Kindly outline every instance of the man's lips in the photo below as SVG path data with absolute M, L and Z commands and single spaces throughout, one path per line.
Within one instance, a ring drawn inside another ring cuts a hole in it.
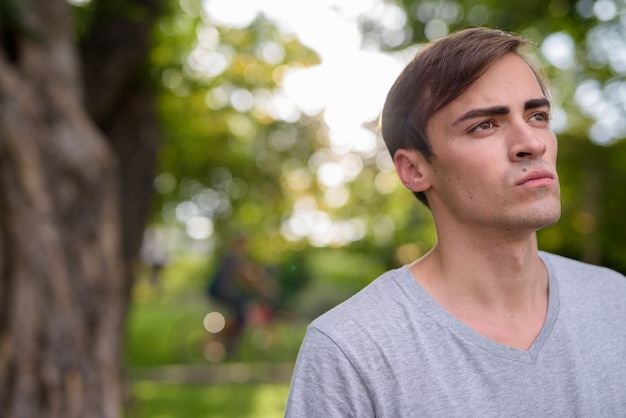
M 555 179 L 555 174 L 549 170 L 543 169 L 537 169 L 531 171 L 519 180 L 517 183 L 518 186 L 542 186 L 551 184 Z

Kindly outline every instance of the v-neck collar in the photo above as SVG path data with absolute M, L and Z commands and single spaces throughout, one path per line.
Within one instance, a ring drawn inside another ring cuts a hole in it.
M 549 338 L 557 320 L 559 309 L 559 292 L 557 280 L 554 276 L 552 267 L 542 252 L 538 252 L 547 269 L 549 282 L 548 309 L 542 328 L 536 339 L 528 350 L 521 350 L 498 343 L 482 335 L 448 312 L 432 297 L 414 277 L 407 266 L 403 266 L 402 287 L 408 286 L 407 290 L 418 298 L 428 314 L 447 328 L 452 330 L 459 334 L 479 348 L 493 355 L 515 361 L 531 364 L 535 362 L 540 352 Z

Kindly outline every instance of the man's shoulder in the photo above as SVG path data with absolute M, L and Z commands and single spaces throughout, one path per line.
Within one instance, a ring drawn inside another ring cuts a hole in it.
M 544 252 L 540 252 L 540 256 L 546 265 L 550 274 L 556 276 L 560 286 L 563 285 L 571 284 L 580 289 L 590 290 L 594 288 L 601 290 L 605 293 L 609 293 L 614 291 L 621 295 L 626 295 L 626 277 L 620 273 L 607 267 L 592 264 L 550 253 Z
M 405 267 L 394 270 L 390 270 L 378 277 L 358 292 L 343 302 L 321 315 L 312 322 L 311 326 L 325 333 L 342 332 L 349 329 L 356 323 L 363 324 L 372 324 L 386 320 L 392 304 L 398 303 L 404 293 L 403 288 L 403 281 L 407 280 L 406 275 L 409 274 Z
M 621 273 L 606 267 L 588 263 L 552 253 L 541 251 L 539 253 L 542 259 L 548 264 L 548 268 L 553 268 L 561 270 L 565 270 L 575 272 L 582 275 L 589 274 L 604 276 L 619 277 L 624 277 Z

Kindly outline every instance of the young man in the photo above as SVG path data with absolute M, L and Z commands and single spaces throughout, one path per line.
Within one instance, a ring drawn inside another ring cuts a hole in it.
M 549 124 L 550 105 L 544 83 L 519 50 L 526 40 L 491 29 L 468 29 L 424 47 L 402 73 L 390 91 L 382 115 L 382 131 L 403 185 L 430 207 L 438 235 L 437 243 L 428 254 L 411 264 L 382 275 L 355 296 L 315 320 L 309 328 L 298 357 L 286 411 L 286 417 L 554 417 L 558 416 L 609 417 L 626 416 L 626 278 L 616 272 L 538 251 L 535 231 L 554 224 L 560 216 L 559 184 L 556 170 L 557 142 Z

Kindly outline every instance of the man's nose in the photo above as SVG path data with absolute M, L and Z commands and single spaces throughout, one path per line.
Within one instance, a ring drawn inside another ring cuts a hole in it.
M 509 150 L 511 160 L 516 161 L 522 159 L 534 159 L 543 156 L 546 151 L 546 144 L 538 135 L 536 128 L 531 127 L 523 120 L 512 125 L 509 141 L 511 141 Z

